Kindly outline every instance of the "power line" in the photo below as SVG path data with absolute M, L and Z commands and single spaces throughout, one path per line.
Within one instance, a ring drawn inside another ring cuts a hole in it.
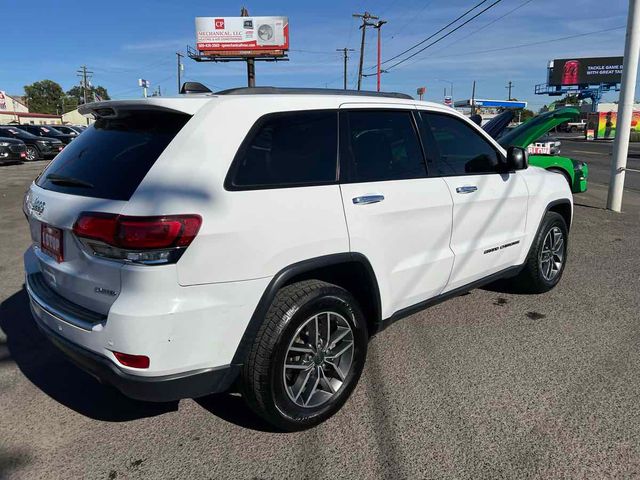
M 389 62 L 405 54 L 421 45 L 445 30 L 468 14 L 489 0 L 483 0 L 477 4 L 449 23 L 428 37 L 400 53 L 382 62 L 384 64 Z
M 289 52 L 294 52 L 312 54 L 323 55 L 332 56 L 336 55 L 333 52 L 327 51 L 303 50 L 305 49 L 290 49 Z
M 424 47 L 392 65 L 386 68 L 387 71 L 401 64 L 414 57 L 420 53 L 441 41 L 461 28 L 496 5 L 503 0 L 496 0 L 496 1 L 479 12 L 475 15 L 444 35 Z
M 473 35 L 483 30 L 491 25 L 513 13 L 518 10 L 522 8 L 534 0 L 526 0 L 521 4 L 502 15 L 492 20 L 481 27 L 471 32 L 467 35 L 458 38 L 443 47 L 443 49 L 451 46 L 458 43 L 463 40 L 468 38 Z
M 466 52 L 457 54 L 450 54 L 428 58 L 446 58 L 459 56 L 474 55 L 486 53 L 490 53 L 507 50 L 539 45 L 572 39 L 617 30 L 624 29 L 625 25 L 617 27 L 606 29 L 579 34 L 551 39 L 542 41 L 528 43 L 506 47 Z M 420 61 L 427 59 L 423 58 Z

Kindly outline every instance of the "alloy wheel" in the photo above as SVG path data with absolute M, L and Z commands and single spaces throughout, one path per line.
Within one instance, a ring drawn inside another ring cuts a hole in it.
M 285 389 L 290 400 L 300 407 L 317 407 L 327 402 L 340 391 L 353 365 L 354 349 L 354 337 L 352 327 L 341 314 L 331 311 L 326 311 L 308 318 L 296 331 L 287 349 L 283 367 L 283 378 Z
M 547 233 L 544 239 L 541 251 L 539 257 L 539 265 L 543 278 L 548 281 L 554 280 L 561 271 L 564 259 L 564 235 L 558 226 L 553 226 Z
M 33 147 L 27 147 L 26 152 L 26 160 L 29 161 L 33 161 L 37 159 L 37 152 L 35 148 Z

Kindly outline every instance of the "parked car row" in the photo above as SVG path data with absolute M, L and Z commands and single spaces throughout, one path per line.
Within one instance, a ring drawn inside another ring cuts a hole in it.
M 38 125 L 0 125 L 0 164 L 4 163 L 24 161 L 32 161 L 53 158 L 67 145 L 87 128 L 80 126 L 60 126 Z

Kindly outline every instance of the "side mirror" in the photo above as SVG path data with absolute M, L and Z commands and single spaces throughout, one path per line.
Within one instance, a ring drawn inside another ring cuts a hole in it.
M 508 171 L 523 170 L 528 168 L 528 154 L 526 150 L 520 147 L 510 146 L 507 151 L 506 166 Z

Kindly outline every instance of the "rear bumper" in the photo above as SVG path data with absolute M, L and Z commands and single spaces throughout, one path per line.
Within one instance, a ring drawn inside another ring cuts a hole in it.
M 212 367 L 189 369 L 175 373 L 163 374 L 155 374 L 145 371 L 141 374 L 121 368 L 108 355 L 112 355 L 108 348 L 97 351 L 90 350 L 75 340 L 82 340 L 88 336 L 96 340 L 100 340 L 100 332 L 104 332 L 104 326 L 107 321 L 107 317 L 88 310 L 58 295 L 48 287 L 41 273 L 33 273 L 26 276 L 25 283 L 32 313 L 38 327 L 50 341 L 66 355 L 76 365 L 102 382 L 113 386 L 127 396 L 138 400 L 164 402 L 187 398 L 195 398 L 227 390 L 238 376 L 239 365 L 217 365 Z
M 121 370 L 109 359 L 81 347 L 69 341 L 56 333 L 40 321 L 41 311 L 46 308 L 30 289 L 27 288 L 31 305 L 31 309 L 37 325 L 44 335 L 76 365 L 102 382 L 113 386 L 127 396 L 139 400 L 161 402 L 178 400 L 184 398 L 195 398 L 227 390 L 238 376 L 239 367 L 230 365 L 175 374 L 151 377 L 144 377 L 130 374 Z M 52 311 L 46 313 L 53 315 Z

